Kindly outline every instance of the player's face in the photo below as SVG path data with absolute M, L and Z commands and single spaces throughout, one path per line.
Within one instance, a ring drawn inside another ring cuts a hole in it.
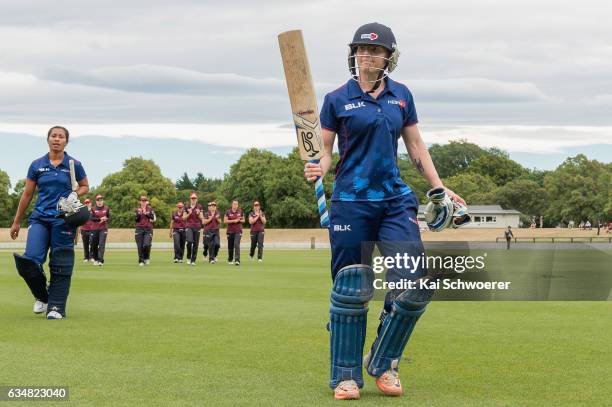
M 360 69 L 377 74 L 381 69 L 384 69 L 389 53 L 384 47 L 377 45 L 358 45 L 356 52 L 357 63 Z
M 48 137 L 47 141 L 49 146 L 50 151 L 55 152 L 61 152 L 64 150 L 67 143 L 67 138 L 65 133 L 62 129 L 54 128 L 51 133 Z
M 96 198 L 96 202 L 97 206 L 102 206 L 104 202 L 102 198 L 98 198 L 97 200 Z
M 238 208 L 238 203 L 237 201 L 233 201 L 231 207 L 233 211 L 236 211 Z

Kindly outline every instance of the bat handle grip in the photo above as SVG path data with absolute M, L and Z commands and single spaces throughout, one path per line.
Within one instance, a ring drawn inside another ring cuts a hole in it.
M 320 223 L 321 227 L 325 228 L 329 228 L 329 216 L 326 201 L 325 193 L 322 178 L 318 177 L 315 182 L 315 194 L 317 201 L 320 218 Z M 313 160 L 309 162 L 317 164 L 319 163 L 319 160 Z

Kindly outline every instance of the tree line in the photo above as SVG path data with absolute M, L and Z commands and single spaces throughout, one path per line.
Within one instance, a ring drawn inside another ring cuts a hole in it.
M 105 177 L 99 186 L 92 187 L 87 197 L 91 198 L 100 192 L 112 210 L 111 227 L 128 228 L 134 225 L 133 213 L 140 195 L 147 195 L 157 214 L 156 227 L 168 227 L 171 214 L 178 201 L 188 202 L 191 191 L 199 194 L 199 202 L 205 206 L 208 201 L 216 200 L 219 210 L 228 209 L 233 199 L 238 199 L 244 211 L 251 211 L 253 200 L 259 200 L 268 217 L 268 226 L 278 228 L 309 228 L 318 226 L 318 214 L 315 201 L 313 186 L 303 178 L 303 164 L 296 149 L 286 156 L 280 156 L 269 151 L 252 148 L 245 152 L 232 166 L 222 179 L 209 178 L 200 172 L 192 176 L 186 173 L 174 182 L 163 175 L 160 168 L 154 161 L 135 156 L 124 161 L 122 169 Z M 507 153 L 496 148 L 482 148 L 466 141 L 452 141 L 447 144 L 435 144 L 428 148 L 434 163 L 445 185 L 461 195 L 469 205 L 498 204 L 507 209 L 515 209 L 521 212 L 524 223 L 530 223 L 533 216 L 543 216 L 545 226 L 555 226 L 571 221 L 589 220 L 593 223 L 612 221 L 612 164 L 591 160 L 581 154 L 568 158 L 554 170 L 548 171 L 525 168 L 508 157 Z M 0 227 L 10 227 L 25 181 L 21 180 L 12 188 L 8 175 L 0 169 Z M 415 168 L 406 154 L 401 154 L 398 159 L 401 176 L 415 192 L 422 204 L 429 186 Z M 334 171 L 339 157 L 334 153 L 332 167 L 324 182 L 327 196 L 331 195 Z

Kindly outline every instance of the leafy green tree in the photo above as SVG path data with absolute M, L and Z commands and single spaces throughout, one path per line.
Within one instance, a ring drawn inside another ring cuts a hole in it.
M 536 182 L 528 179 L 521 178 L 511 181 L 504 185 L 496 189 L 492 195 L 493 201 L 500 205 L 506 209 L 514 209 L 530 217 L 543 215 L 547 208 L 549 200 L 548 194 L 545 188 L 541 186 Z
M 265 182 L 265 194 L 269 215 L 274 227 L 299 228 L 316 227 L 319 223 L 319 216 L 312 183 L 307 182 L 303 174 L 304 164 L 300 158 L 298 150 L 294 149 L 292 153 L 276 162 L 271 168 L 270 175 Z M 332 168 L 324 183 L 327 197 L 332 193 L 331 184 L 333 180 L 332 176 L 334 169 Z
M 496 202 L 491 198 L 491 194 L 498 188 L 490 177 L 476 173 L 470 172 L 454 175 L 443 180 L 444 185 L 452 190 L 464 199 L 468 205 L 475 205 L 492 204 Z
M 440 178 L 446 178 L 457 174 L 468 169 L 473 161 L 484 155 L 495 153 L 496 149 L 491 153 L 475 144 L 467 142 L 466 140 L 461 140 L 457 141 L 451 141 L 447 144 L 443 145 L 438 144 L 434 144 L 428 149 Z
M 546 215 L 552 222 L 590 220 L 592 223 L 599 220 L 610 219 L 612 215 L 610 206 L 612 186 L 612 166 L 608 164 L 603 164 L 595 160 L 588 160 L 586 156 L 580 154 L 574 157 L 567 158 L 559 167 L 546 176 L 544 181 L 545 189 L 549 192 L 550 199 Z
M 189 177 L 187 173 L 185 172 L 181 177 L 180 179 L 176 181 L 175 185 L 177 190 L 185 190 L 192 191 L 196 189 L 196 188 L 193 182 Z
M 497 185 L 501 186 L 513 180 L 522 176 L 527 176 L 529 172 L 519 164 L 509 158 L 502 153 L 495 154 L 484 154 L 471 162 L 469 168 L 470 172 L 487 176 Z
M 126 160 L 121 171 L 111 174 L 104 178 L 100 186 L 91 192 L 92 196 L 98 193 L 104 195 L 105 203 L 111 207 L 111 219 L 109 223 L 110 227 L 134 227 L 134 211 L 139 205 L 138 199 L 140 195 L 147 195 L 157 215 L 156 227 L 168 227 L 171 213 L 175 206 L 176 200 L 176 189 L 171 180 L 163 176 L 159 167 L 154 161 L 144 159 L 140 157 L 135 157 Z
M 199 202 L 205 206 L 207 202 L 214 201 L 218 201 L 220 197 L 218 191 L 224 181 L 222 179 L 210 178 L 206 177 L 199 171 L 194 179 L 190 179 L 187 173 L 184 173 L 182 177 L 174 184 L 177 186 L 177 200 L 180 201 L 185 202 L 189 201 L 189 197 L 192 192 L 196 192 L 199 198 Z
M 12 223 L 13 218 L 15 209 L 13 197 L 10 194 L 11 185 L 9 175 L 5 172 L 0 169 L 0 227 L 9 227 Z
M 26 179 L 21 179 L 16 183 L 11 196 L 13 204 L 12 207 L 14 212 L 9 215 L 11 216 L 10 221 L 11 225 L 25 186 Z M 27 207 L 21 222 L 21 227 L 27 227 L 29 217 L 34 207 L 34 205 L 37 199 L 38 189 L 36 188 L 33 195 L 30 203 Z
M 522 179 L 527 179 L 535 182 L 539 185 L 543 187 L 544 185 L 544 180 L 546 175 L 550 173 L 550 171 L 546 170 L 539 170 L 535 168 L 534 168 L 530 170 L 529 169 L 527 174 L 520 177 Z
M 223 181 L 218 190 L 219 195 L 219 200 L 218 204 L 222 203 L 226 206 L 219 205 L 219 209 L 226 210 L 233 199 L 237 199 L 245 212 L 250 211 L 254 200 L 259 200 L 263 209 L 270 216 L 270 224 L 273 223 L 270 206 L 265 191 L 265 184 L 270 181 L 274 173 L 273 169 L 281 166 L 282 158 L 275 154 L 269 151 L 253 148 L 248 150 L 240 157 L 238 161 L 231 166 L 229 173 L 225 175 Z

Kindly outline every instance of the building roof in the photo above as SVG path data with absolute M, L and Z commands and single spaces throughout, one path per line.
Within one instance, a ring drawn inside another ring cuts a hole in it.
M 520 215 L 520 212 L 513 209 L 504 209 L 499 205 L 468 205 L 468 210 L 471 215 Z M 424 212 L 425 205 L 420 205 L 418 212 L 419 214 L 423 214 Z

